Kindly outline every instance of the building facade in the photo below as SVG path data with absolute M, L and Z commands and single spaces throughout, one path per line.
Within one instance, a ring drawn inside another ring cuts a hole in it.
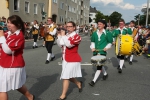
M 60 24 L 64 24 L 69 21 L 74 21 L 75 23 L 80 25 L 89 24 L 89 14 L 90 0 L 85 0 L 87 1 L 83 0 L 59 0 L 58 5 L 58 12 L 57 23 Z
M 9 10 L 10 8 L 9 13 L 11 15 L 18 15 L 24 20 L 22 21 L 33 22 L 35 20 L 37 20 L 39 22 L 46 21 L 46 17 L 44 20 L 45 15 L 43 18 L 42 12 L 48 12 L 49 0 L 9 0 Z
M 1 0 L 0 3 L 0 17 L 4 17 L 3 16 L 6 18 L 10 17 L 9 16 L 9 7 L 8 0 Z
M 93 21 L 89 24 L 95 24 L 95 19 L 96 17 L 95 16 L 97 13 L 98 12 L 95 7 L 93 9 L 90 5 L 90 12 L 89 16 L 92 20 Z

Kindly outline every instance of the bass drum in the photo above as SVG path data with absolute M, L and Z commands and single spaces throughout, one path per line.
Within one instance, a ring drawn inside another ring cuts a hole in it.
M 120 35 L 117 37 L 116 44 L 116 55 L 131 55 L 133 51 L 133 37 L 130 35 Z

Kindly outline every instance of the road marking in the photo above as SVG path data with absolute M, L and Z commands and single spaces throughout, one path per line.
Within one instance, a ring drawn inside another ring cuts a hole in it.
M 83 62 L 85 63 L 81 63 L 81 65 L 92 65 L 92 64 L 88 62 Z M 60 62 L 58 62 L 58 65 L 62 65 L 62 63 Z

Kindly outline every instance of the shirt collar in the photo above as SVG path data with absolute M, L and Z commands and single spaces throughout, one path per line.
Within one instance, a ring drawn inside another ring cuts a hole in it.
M 106 30 L 104 29 L 103 28 L 102 35 L 103 33 L 106 34 Z M 97 30 L 97 33 L 99 33 L 99 30 Z
M 122 30 L 127 28 L 125 27 L 124 26 Z M 119 26 L 118 30 L 121 30 Z
M 18 30 L 14 32 L 14 34 L 19 35 L 21 29 L 18 29 Z M 11 31 L 6 32 L 8 33 L 8 35 L 12 34 Z
M 72 37 L 73 36 L 77 33 L 74 31 L 73 32 L 69 34 L 67 32 L 67 35 Z

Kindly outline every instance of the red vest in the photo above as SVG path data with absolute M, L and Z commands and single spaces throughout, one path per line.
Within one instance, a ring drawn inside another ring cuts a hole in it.
M 70 48 L 66 47 L 65 54 L 65 60 L 68 62 L 81 62 L 82 59 L 81 58 L 79 54 L 78 53 L 78 45 L 73 46 L 75 47 Z
M 8 34 L 7 33 L 5 34 L 6 42 L 6 43 L 11 50 L 12 51 L 14 51 L 14 55 L 10 54 L 6 54 L 3 50 L 1 46 L 0 44 L 0 55 L 1 53 L 0 58 L 0 66 L 6 68 L 11 68 L 9 67 L 13 68 L 24 67 L 25 65 L 25 63 L 23 57 L 23 52 L 25 40 L 24 42 L 24 36 L 21 30 L 20 33 L 17 35 L 15 34 L 8 37 L 7 38 Z

